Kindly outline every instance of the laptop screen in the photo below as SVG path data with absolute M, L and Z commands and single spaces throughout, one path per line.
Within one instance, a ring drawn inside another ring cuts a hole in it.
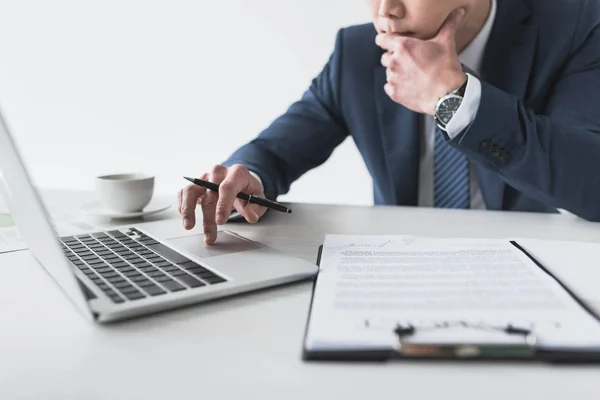
M 12 217 L 31 252 L 80 311 L 90 318 L 92 314 L 88 304 L 75 276 L 71 265 L 64 255 L 44 204 L 37 190 L 33 185 L 25 165 L 3 116 L 0 111 L 0 190 L 10 211 Z

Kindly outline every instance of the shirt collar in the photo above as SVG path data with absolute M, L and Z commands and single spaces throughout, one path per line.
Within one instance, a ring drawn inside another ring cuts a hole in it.
M 471 43 L 461 52 L 459 56 L 461 63 L 477 73 L 480 73 L 483 58 L 492 29 L 494 25 L 497 8 L 497 0 L 492 0 L 491 9 L 487 20 L 482 29 Z

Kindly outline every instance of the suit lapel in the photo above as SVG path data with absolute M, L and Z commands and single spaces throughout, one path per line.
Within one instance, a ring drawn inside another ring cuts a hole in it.
M 390 183 L 393 187 L 394 205 L 414 206 L 418 204 L 420 145 L 420 115 L 413 112 L 389 98 L 383 89 L 386 83 L 386 70 L 383 66 L 375 67 L 374 75 L 375 85 L 375 96 L 382 139 L 383 152 L 389 176 Z
M 522 0 L 498 0 L 498 7 L 495 24 L 488 43 L 484 57 L 481 73 L 482 80 L 498 88 L 523 100 L 527 94 L 529 79 L 534 62 L 535 48 L 537 37 L 536 25 L 531 23 L 529 10 Z M 499 210 L 504 209 L 504 194 L 507 185 L 497 174 L 481 167 L 477 167 L 478 182 L 482 191 L 488 209 Z

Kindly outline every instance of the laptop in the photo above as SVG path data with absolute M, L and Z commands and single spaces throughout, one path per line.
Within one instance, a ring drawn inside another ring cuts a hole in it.
M 312 278 L 317 272 L 318 266 L 290 256 L 264 245 L 251 241 L 232 232 L 222 230 L 218 234 L 217 246 L 204 246 L 201 235 L 186 236 L 168 240 L 151 234 L 143 229 L 143 225 L 120 228 L 67 237 L 57 235 L 41 196 L 32 183 L 26 167 L 3 116 L 0 111 L 0 178 L 2 193 L 20 232 L 32 253 L 66 295 L 81 312 L 92 320 L 101 323 L 123 320 L 189 305 Z

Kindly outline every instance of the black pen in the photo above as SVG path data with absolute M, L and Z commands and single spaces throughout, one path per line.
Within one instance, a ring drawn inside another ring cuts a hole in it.
M 278 203 L 262 197 L 251 195 L 241 192 L 236 195 L 237 199 L 238 198 L 267 208 L 286 213 L 291 214 L 292 210 Z M 213 191 L 218 192 L 219 190 L 219 185 L 211 182 L 196 178 L 185 177 L 183 178 L 195 184 L 206 188 Z

